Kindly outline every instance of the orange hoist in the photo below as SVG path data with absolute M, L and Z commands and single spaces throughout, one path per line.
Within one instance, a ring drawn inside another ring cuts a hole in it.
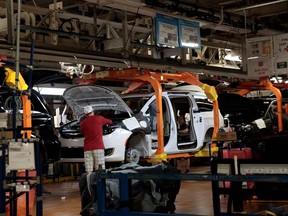
M 116 70 L 109 70 L 91 73 L 87 75 L 82 76 L 82 78 L 76 78 L 75 81 L 81 84 L 92 84 L 99 80 L 119 81 L 126 82 L 131 82 L 131 83 L 127 90 L 122 93 L 128 93 L 139 88 L 144 85 L 151 84 L 155 93 L 156 98 L 157 124 L 157 131 L 159 139 L 158 142 L 158 148 L 156 152 L 156 157 L 159 159 L 166 159 L 166 155 L 164 151 L 164 136 L 162 128 L 163 128 L 162 100 L 162 88 L 161 84 L 163 83 L 184 81 L 185 82 L 192 85 L 196 85 L 202 88 L 209 99 L 213 102 L 214 118 L 214 128 L 212 140 L 216 140 L 217 134 L 219 130 L 219 120 L 218 103 L 217 98 L 218 96 L 214 86 L 210 86 L 206 84 L 201 83 L 197 77 L 192 74 L 187 72 L 169 73 L 165 73 L 157 71 L 154 71 L 147 69 L 130 68 L 132 69 Z

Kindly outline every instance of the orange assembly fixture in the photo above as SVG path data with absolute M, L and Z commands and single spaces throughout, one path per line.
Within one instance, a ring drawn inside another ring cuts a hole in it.
M 27 95 L 22 95 L 22 99 L 23 113 L 23 127 L 26 128 L 31 128 L 32 126 L 31 108 L 31 102 Z M 23 138 L 31 138 L 32 130 L 30 129 L 28 130 L 24 130 L 23 133 Z
M 278 116 L 277 114 L 278 122 L 278 130 L 279 132 L 283 131 L 282 106 L 282 95 L 280 90 L 272 84 L 268 78 L 264 77 L 257 81 L 251 81 L 243 82 L 236 88 L 239 88 L 244 89 L 240 91 L 241 96 L 246 94 L 253 90 L 263 89 L 266 90 L 271 90 L 274 94 L 276 96 L 277 106 L 277 110 Z
M 216 140 L 217 134 L 219 130 L 219 118 L 218 107 L 217 94 L 215 88 L 212 86 L 207 85 L 200 82 L 197 77 L 192 74 L 187 72 L 169 73 L 164 73 L 157 71 L 153 71 L 146 69 L 130 68 L 132 69 L 116 70 L 111 70 L 92 73 L 79 79 L 75 79 L 77 83 L 86 84 L 90 84 L 96 82 L 96 80 L 104 80 L 117 81 L 132 82 L 129 87 L 124 93 L 130 92 L 146 84 L 151 84 L 154 90 L 156 98 L 157 124 L 157 130 L 159 139 L 158 142 L 158 148 L 155 154 L 161 158 L 166 158 L 164 150 L 164 136 L 162 128 L 163 128 L 162 100 L 162 83 L 183 81 L 187 83 L 201 87 L 204 91 L 209 99 L 213 101 L 214 115 L 214 128 L 212 140 Z

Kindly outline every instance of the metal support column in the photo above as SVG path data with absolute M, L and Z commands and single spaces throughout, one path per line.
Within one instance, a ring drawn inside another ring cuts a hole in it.
M 42 172 L 41 153 L 41 144 L 38 140 L 35 144 L 36 158 L 36 169 L 37 183 L 36 194 L 37 192 L 36 203 L 36 215 L 38 216 L 42 216 L 43 214 L 43 194 L 42 187 L 43 183 Z
M 125 11 L 123 11 L 122 16 L 123 21 L 122 19 L 123 38 L 123 56 L 124 58 L 128 58 L 129 56 L 129 51 L 131 37 L 130 39 L 131 35 L 132 37 L 133 26 L 129 33 L 128 33 L 127 16 L 127 12 Z
M 6 208 L 5 201 L 5 191 L 4 187 L 6 182 L 5 180 L 6 170 L 6 157 L 5 159 L 7 145 L 6 144 L 2 144 L 2 156 L 0 158 L 1 159 L 0 164 L 0 216 L 5 216 Z
M 10 44 L 14 43 L 15 39 L 15 32 L 14 28 L 15 28 L 14 16 L 13 1 L 9 0 L 6 0 L 7 14 L 7 21 L 8 35 L 7 33 L 8 38 L 6 39 L 8 39 L 8 43 L 10 43 Z
M 128 215 L 129 211 L 129 185 L 128 176 L 126 174 L 120 173 L 119 177 L 120 189 L 120 201 L 122 206 L 121 209 L 121 214 L 124 215 Z
M 99 215 L 103 215 L 104 213 L 106 202 L 105 204 L 106 196 L 106 182 L 105 184 L 106 179 L 105 178 L 101 178 L 101 172 L 104 172 L 100 170 L 101 171 L 97 171 L 97 207 Z M 87 179 L 88 178 L 91 176 L 87 175 Z

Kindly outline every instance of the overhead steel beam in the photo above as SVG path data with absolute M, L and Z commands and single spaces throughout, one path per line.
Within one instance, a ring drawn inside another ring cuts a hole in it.
M 248 10 L 261 7 L 268 6 L 275 4 L 281 3 L 283 2 L 287 2 L 288 0 L 274 0 L 276 1 L 272 1 L 264 3 L 256 4 L 252 5 L 239 8 L 231 9 L 226 11 L 232 12 L 236 12 L 241 11 Z
M 197 74 L 204 74 L 213 75 L 236 78 L 246 79 L 248 78 L 246 73 L 238 69 L 225 68 L 223 65 L 218 65 L 218 67 L 206 66 L 191 64 L 182 65 L 181 63 L 170 62 L 165 60 L 155 59 L 147 60 L 147 58 L 141 59 L 142 58 L 132 59 L 122 59 L 119 57 L 106 57 L 88 54 L 83 54 L 75 53 L 67 51 L 60 51 L 50 50 L 46 48 L 34 48 L 34 61 L 36 65 L 38 61 L 42 66 L 45 59 L 46 65 L 52 64 L 55 65 L 60 62 L 66 62 L 75 63 L 98 66 L 99 67 L 107 67 L 108 64 L 109 67 L 120 68 L 139 67 L 172 72 L 183 71 L 189 72 Z M 10 45 L 1 44 L 0 55 L 4 55 L 11 59 L 15 57 L 15 50 L 11 49 Z M 21 52 L 21 57 L 20 62 L 22 63 L 29 62 L 30 56 L 30 47 L 21 46 L 20 50 Z
M 161 11 L 147 7 L 143 6 L 136 7 L 132 5 L 130 5 L 123 3 L 125 1 L 107 1 L 103 0 L 99 2 L 104 4 L 106 5 L 104 6 L 113 8 L 130 12 L 135 14 L 139 14 L 152 17 L 156 17 L 156 13 L 160 13 L 167 16 L 182 19 L 189 21 L 199 22 L 200 26 L 203 27 L 201 26 L 213 25 L 213 29 L 222 31 L 227 32 L 235 31 L 240 33 L 241 34 L 248 33 L 251 31 L 248 29 L 238 28 L 222 24 L 218 25 L 212 22 L 205 21 L 197 19 L 193 19 L 188 17 L 184 17 L 180 15 L 168 13 L 168 12 Z M 86 0 L 84 1 L 96 4 L 98 3 L 98 0 Z
M 78 19 L 83 23 L 94 24 L 94 20 L 93 17 L 89 17 L 75 14 L 69 13 L 65 13 L 65 12 L 63 13 L 59 13 L 57 14 L 58 18 L 69 19 L 73 18 Z M 104 24 L 108 24 L 114 28 L 121 29 L 122 29 L 122 23 L 118 23 L 116 22 L 99 19 L 97 19 L 97 24 L 100 25 Z M 127 28 L 129 31 L 132 30 L 136 32 L 140 32 L 147 33 L 151 32 L 151 29 L 143 27 L 135 26 L 131 25 L 127 25 Z
M 225 1 L 218 4 L 221 6 L 225 6 L 237 3 L 238 3 L 242 0 L 228 0 L 230 1 Z
M 35 32 L 49 34 L 53 34 L 63 36 L 70 37 L 72 36 L 77 38 L 89 40 L 93 40 L 102 41 L 104 38 L 98 36 L 98 37 L 86 35 L 86 34 L 75 33 L 73 32 L 68 32 L 56 30 L 46 29 L 38 27 L 34 27 L 30 26 L 21 25 L 21 30 L 27 30 Z
M 91 64 L 98 61 L 100 62 L 105 61 L 105 66 L 110 65 L 106 63 L 111 60 L 111 63 L 115 63 L 120 67 L 125 67 L 125 63 L 123 63 L 123 59 L 112 58 L 108 57 L 98 56 L 94 54 L 79 54 L 75 49 L 75 52 L 67 51 L 60 51 L 53 49 L 52 50 L 50 45 L 42 48 L 34 48 L 34 57 L 35 61 L 57 62 L 67 60 L 66 62 L 76 63 L 81 60 L 85 59 L 87 59 L 82 62 L 79 62 L 80 63 L 85 64 L 83 62 Z M 15 46 L 5 44 L 1 44 L 1 48 L 0 51 L 1 55 L 4 55 L 11 58 L 14 58 L 15 54 Z M 29 43 L 24 44 L 23 42 L 20 47 L 21 55 L 21 60 L 30 59 L 29 55 L 25 55 L 24 56 L 24 52 L 29 54 L 31 51 L 31 47 L 30 49 Z M 95 65 L 97 65 L 96 62 Z M 38 57 L 41 56 L 40 58 Z
M 86 16 L 70 13 L 68 13 L 64 11 L 59 10 L 57 14 L 57 17 L 61 19 L 70 19 L 72 18 L 77 19 L 81 22 L 90 24 L 94 24 L 94 19 L 95 18 Z M 22 4 L 22 11 L 30 12 L 39 15 L 46 15 L 52 11 L 49 9 Z M 104 24 L 108 24 L 114 28 L 121 29 L 122 29 L 122 23 L 119 23 L 111 21 L 101 19 L 97 19 L 97 24 L 100 25 Z M 127 25 L 127 29 L 130 31 L 132 29 L 136 32 L 140 32 L 147 33 L 151 32 L 151 29 L 143 27 L 135 26 L 131 25 Z M 6 4 L 5 3 L 0 1 L 0 7 L 2 7 L 6 8 Z M 16 2 L 12 5 L 17 8 L 17 6 Z
M 213 48 L 222 48 L 231 49 L 236 50 L 234 49 L 239 50 L 241 48 L 241 44 L 244 44 L 242 43 L 244 42 L 240 43 L 240 40 L 238 44 L 236 43 L 232 43 L 229 41 L 222 41 L 219 39 L 208 40 L 202 39 L 201 44 L 201 45 Z

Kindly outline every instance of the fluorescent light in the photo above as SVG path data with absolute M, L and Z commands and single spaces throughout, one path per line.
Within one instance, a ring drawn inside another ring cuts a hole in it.
M 225 49 L 226 54 L 224 58 L 225 60 L 234 61 L 240 62 L 242 61 L 239 55 L 233 51 L 229 49 Z
M 256 59 L 260 58 L 258 56 L 255 56 L 247 58 L 249 60 Z
M 232 61 L 236 61 L 241 62 L 241 60 L 239 56 L 237 55 L 234 56 L 230 54 L 228 54 L 223 58 L 226 60 Z
M 283 81 L 282 77 L 280 77 L 276 76 L 278 77 L 273 77 L 269 80 L 272 81 L 274 83 L 283 83 Z
M 65 88 L 61 88 L 45 87 L 33 87 L 33 89 L 37 91 L 42 95 L 63 95 L 64 91 L 67 89 Z

